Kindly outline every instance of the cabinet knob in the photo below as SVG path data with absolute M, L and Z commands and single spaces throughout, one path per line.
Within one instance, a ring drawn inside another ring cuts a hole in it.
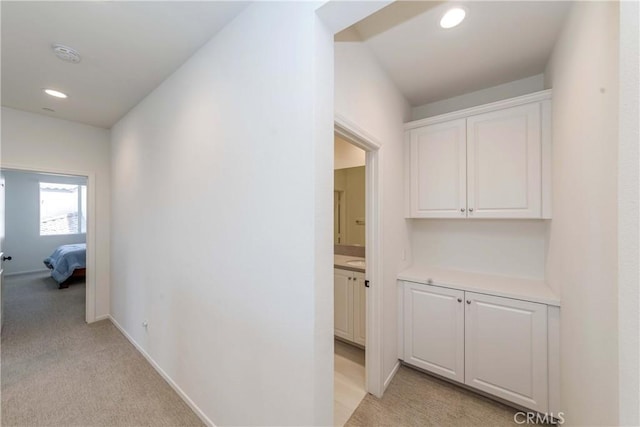
M 460 303 L 463 301 L 461 300 L 463 299 L 459 298 L 456 300 Z
M 467 304 L 471 304 L 471 300 L 467 300 L 466 302 Z
M 348 280 L 351 281 L 352 279 L 352 277 L 349 277 Z
M 460 210 L 463 214 L 465 212 L 465 208 L 461 208 Z
M 469 212 L 473 212 L 473 208 L 469 208 Z

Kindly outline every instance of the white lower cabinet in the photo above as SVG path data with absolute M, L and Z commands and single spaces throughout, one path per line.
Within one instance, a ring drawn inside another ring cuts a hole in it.
M 404 292 L 404 308 L 405 362 L 460 382 L 464 382 L 464 307 L 463 302 L 464 292 L 450 289 L 425 285 L 414 284 L 406 282 Z
M 346 270 L 334 269 L 334 334 L 341 338 L 352 341 L 353 339 L 353 297 L 352 272 Z
M 410 282 L 403 282 L 403 313 L 404 349 L 403 356 L 404 362 L 533 410 L 544 413 L 550 409 L 549 395 L 548 342 L 548 306 L 544 304 Z
M 334 335 L 345 340 L 353 342 L 364 346 L 366 342 L 366 302 L 365 277 L 363 273 L 340 269 L 335 268 L 334 271 Z
M 354 311 L 353 315 L 354 323 L 354 342 L 365 347 L 366 343 L 366 297 L 365 276 L 361 273 L 354 273 L 353 285 L 354 287 L 354 305 L 353 303 Z
M 547 412 L 548 407 L 547 334 L 547 306 L 543 304 L 467 292 L 465 292 L 465 384 L 539 412 Z

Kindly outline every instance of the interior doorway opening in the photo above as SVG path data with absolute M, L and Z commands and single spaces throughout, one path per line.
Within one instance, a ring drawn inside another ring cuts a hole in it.
M 4 265 L 4 281 L 39 281 L 38 286 L 62 292 L 67 288 L 71 288 L 82 311 L 85 322 L 92 323 L 95 319 L 95 181 L 94 173 L 62 170 L 49 170 L 11 165 L 2 165 L 2 172 L 5 182 L 5 209 L 0 219 L 5 227 L 5 238 L 2 249 L 5 257 L 12 256 Z M 7 308 L 4 292 L 1 296 L 3 308 Z M 44 260 L 55 260 L 51 265 L 46 265 Z
M 380 276 L 379 217 L 379 144 L 356 126 L 336 117 L 334 132 L 334 333 L 335 339 L 334 370 L 334 425 L 343 425 L 367 393 L 380 397 L 383 393 L 380 306 L 381 291 L 377 285 Z

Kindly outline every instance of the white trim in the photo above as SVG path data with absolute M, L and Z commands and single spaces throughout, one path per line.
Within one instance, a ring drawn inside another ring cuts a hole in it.
M 399 360 L 397 360 L 395 365 L 389 375 L 384 382 L 384 390 L 386 391 L 387 388 L 395 376 L 398 371 L 401 364 Z
M 33 270 L 8 273 L 4 274 L 4 277 L 12 277 L 25 275 L 36 274 L 47 272 L 49 271 L 49 270 L 45 268 L 43 269 Z
M 404 360 L 404 282 L 399 280 L 396 282 L 397 290 L 396 288 L 397 296 L 397 356 L 400 361 Z
M 560 307 L 548 306 L 547 313 L 548 318 L 547 322 L 548 356 L 548 411 L 553 414 L 558 414 L 562 409 L 561 401 L 560 382 L 561 375 L 560 348 L 561 343 L 560 332 Z
M 551 99 L 551 89 L 541 91 L 505 100 L 498 101 L 478 106 L 439 115 L 419 120 L 409 122 L 404 124 L 404 129 L 407 130 L 452 120 L 467 118 L 468 116 L 491 112 L 502 109 L 514 107 L 530 103 L 543 101 Z
M 87 265 L 85 307 L 85 322 L 92 323 L 96 321 L 95 315 L 96 301 L 96 239 L 95 220 L 96 216 L 95 203 L 96 199 L 95 172 L 52 168 L 46 168 L 35 166 L 1 163 L 0 169 L 39 173 L 66 175 L 83 176 L 87 178 L 87 225 L 86 234 L 87 256 Z
M 110 315 L 106 314 L 106 315 L 97 316 L 95 319 L 95 323 L 96 322 L 104 320 L 108 320 L 110 319 Z
M 541 192 L 542 198 L 541 215 L 542 219 L 552 219 L 552 174 L 551 170 L 552 166 L 552 109 L 550 100 L 546 100 L 541 103 L 541 173 L 542 183 Z
M 155 361 L 125 330 L 111 315 L 106 316 L 112 323 L 135 348 L 141 354 L 142 354 L 149 363 L 162 377 L 173 389 L 194 412 L 201 420 L 206 425 L 212 427 L 216 427 L 212 420 L 209 419 L 204 413 L 172 379 Z
M 383 306 L 382 302 L 383 294 L 382 268 L 383 252 L 381 243 L 382 229 L 381 207 L 382 191 L 381 144 L 373 137 L 353 123 L 343 117 L 336 115 L 334 123 L 334 131 L 348 142 L 353 144 L 366 151 L 366 241 L 365 246 L 367 262 L 366 278 L 371 284 L 366 294 L 366 347 L 365 360 L 366 391 L 381 398 L 384 391 L 383 341 L 382 332 Z

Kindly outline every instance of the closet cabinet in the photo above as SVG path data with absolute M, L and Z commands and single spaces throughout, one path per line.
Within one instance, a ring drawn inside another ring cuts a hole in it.
M 365 276 L 363 273 L 335 268 L 334 271 L 334 335 L 345 340 L 364 346 L 366 342 L 366 303 Z
M 543 413 L 549 410 L 550 371 L 548 367 L 549 348 L 547 304 L 544 304 L 406 281 L 401 283 L 403 294 L 402 320 L 404 336 L 403 362 L 530 409 Z
M 550 183 L 550 91 L 534 94 L 443 115 L 406 124 L 405 161 L 409 170 L 405 181 L 406 216 L 412 218 L 549 218 L 551 194 Z

